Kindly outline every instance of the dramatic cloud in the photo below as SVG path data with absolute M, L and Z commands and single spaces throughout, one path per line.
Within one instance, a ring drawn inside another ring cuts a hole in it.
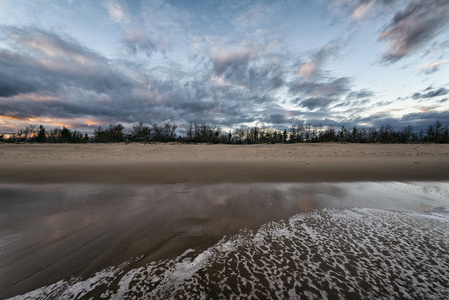
M 369 19 L 373 20 L 389 16 L 391 12 L 396 12 L 387 26 L 386 26 L 378 36 L 378 40 L 387 42 L 387 49 L 382 58 L 383 63 L 392 63 L 397 61 L 423 47 L 446 28 L 449 21 L 449 2 L 445 0 L 415 0 L 411 1 L 391 0 L 331 0 L 328 8 L 330 12 L 335 12 L 342 11 L 344 16 L 350 15 L 352 20 L 360 24 Z M 402 6 L 406 4 L 405 8 Z
M 48 0 L 43 2 L 3 0 L 7 3 L 0 12 L 0 132 L 36 123 L 51 126 L 75 126 L 91 133 L 98 124 L 123 123 L 127 129 L 134 123 L 142 121 L 147 123 L 176 122 L 181 128 L 190 122 L 205 122 L 224 127 L 237 127 L 260 123 L 280 128 L 306 121 L 331 125 L 358 123 L 362 116 L 373 121 L 390 119 L 400 122 L 401 117 L 417 111 L 425 103 L 426 107 L 437 107 L 438 112 L 448 111 L 447 68 L 448 57 L 444 57 L 449 38 L 444 30 L 448 22 L 448 1 L 360 0 L 297 1 L 176 1 L 160 0 L 154 1 L 104 0 L 97 2 Z M 413 57 L 414 69 L 400 59 L 406 56 Z M 383 53 L 385 62 L 397 62 L 397 64 L 376 64 Z
M 141 88 L 137 86 L 137 82 L 124 74 L 125 69 L 121 69 L 117 66 L 113 67 L 107 59 L 86 49 L 75 41 L 63 38 L 53 33 L 34 28 L 1 27 L 1 34 L 10 38 L 12 48 L 17 48 L 15 52 L 0 49 L 0 97 L 7 97 L 0 102 L 2 115 L 22 119 L 34 116 L 49 116 L 62 118 L 66 117 L 86 115 L 99 116 L 118 116 L 118 109 L 114 113 L 112 108 L 124 108 L 124 100 L 116 101 L 119 96 L 125 99 L 134 98 Z M 45 96 L 53 96 L 51 101 L 43 100 Z
M 350 91 L 349 85 L 350 81 L 348 77 L 342 77 L 326 82 L 298 82 L 292 86 L 291 91 L 301 93 L 310 96 L 320 96 L 337 97 L 342 95 Z
M 22 93 L 36 92 L 53 93 L 74 86 L 79 86 L 102 93 L 110 90 L 132 85 L 132 81 L 124 76 L 119 75 L 111 68 L 105 58 L 86 49 L 72 40 L 62 38 L 52 33 L 33 28 L 1 27 L 1 35 L 8 37 L 14 52 L 4 49 L 0 51 L 0 96 L 5 97 L 13 96 Z
M 298 75 L 302 76 L 305 79 L 309 80 L 318 78 L 322 76 L 322 71 L 321 69 L 323 65 L 329 58 L 338 54 L 340 47 L 337 41 L 332 41 L 327 44 L 314 54 L 312 59 L 301 65 L 298 71 Z
M 226 72 L 231 73 L 241 73 L 245 71 L 250 60 L 254 59 L 257 54 L 256 47 L 258 46 L 249 44 L 245 44 L 239 49 L 226 51 L 221 49 L 215 48 L 212 49 L 211 57 L 214 65 L 214 69 L 217 74 L 221 74 Z
M 0 49 L 0 97 L 4 98 L 0 103 L 1 116 L 21 120 L 25 120 L 40 117 L 48 117 L 62 119 L 78 118 L 97 119 L 96 124 L 118 122 L 133 123 L 141 121 L 152 122 L 177 121 L 186 122 L 195 121 L 214 122 L 227 126 L 231 126 L 243 122 L 252 122 L 263 116 L 257 115 L 252 108 L 267 105 L 276 101 L 264 93 L 283 85 L 282 74 L 279 64 L 272 60 L 257 60 L 259 52 L 249 47 L 228 52 L 218 51 L 212 52 L 213 68 L 204 72 L 203 76 L 210 76 L 210 82 L 184 75 L 182 83 L 176 80 L 161 80 L 154 77 L 128 62 L 109 60 L 84 48 L 77 42 L 43 30 L 32 28 L 1 27 L 3 34 L 16 37 L 11 42 L 11 47 L 19 49 L 15 52 Z M 39 39 L 39 43 L 28 38 Z
M 269 93 L 284 85 L 285 63 L 286 57 L 270 51 L 270 45 L 261 45 L 244 41 L 239 46 L 228 50 L 224 50 L 213 47 L 209 56 L 213 68 L 210 74 L 210 81 L 216 86 L 220 86 L 224 88 L 235 88 L 241 90 L 241 92 L 249 92 L 248 97 L 252 97 L 251 93 L 260 93 L 259 96 L 263 97 L 265 93 Z
M 82 46 L 74 40 L 69 37 L 61 37 L 49 31 L 47 31 L 34 27 L 29 27 L 25 28 L 13 26 L 0 26 L 0 35 L 9 45 L 14 52 L 23 54 L 23 55 L 35 57 L 45 63 L 53 63 L 53 61 L 44 61 L 44 57 L 54 60 L 58 63 L 68 63 L 72 62 L 86 64 L 93 62 L 98 62 L 102 60 L 101 56 Z
M 340 100 L 342 96 L 350 92 L 350 81 L 348 77 L 344 77 L 324 82 L 298 82 L 290 87 L 290 93 L 301 95 L 293 101 L 296 105 L 313 110 L 318 108 L 323 109 Z
M 300 107 L 306 108 L 310 110 L 323 109 L 327 108 L 332 104 L 341 100 L 342 96 L 350 92 L 350 79 L 346 77 L 336 78 L 332 78 L 323 72 L 323 69 L 330 58 L 338 55 L 341 47 L 337 41 L 331 41 L 317 51 L 312 55 L 312 59 L 302 64 L 296 74 L 300 79 L 290 84 L 289 92 L 295 97 L 292 103 Z
M 379 35 L 378 39 L 387 41 L 388 49 L 383 57 L 383 61 L 388 62 L 394 62 L 408 55 L 419 48 L 432 39 L 445 27 L 449 21 L 449 2 L 446 0 L 419 0 L 411 3 L 403 10 L 395 14 L 394 18 L 384 31 Z

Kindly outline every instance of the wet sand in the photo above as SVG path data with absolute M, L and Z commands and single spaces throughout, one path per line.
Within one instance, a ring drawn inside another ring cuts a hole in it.
M 244 145 L 172 145 L 168 144 L 150 145 L 131 144 L 111 145 L 90 144 L 86 145 L 32 145 L 0 144 L 0 156 L 2 163 L 0 171 L 0 182 L 6 183 L 23 182 L 34 183 L 41 182 L 52 183 L 63 182 L 152 184 L 175 183 L 237 183 L 260 182 L 322 182 L 416 180 L 449 180 L 449 145 L 425 144 L 414 145 L 344 144 Z
M 287 220 L 296 214 L 310 212 L 315 209 L 363 207 L 414 212 L 429 211 L 442 206 L 449 206 L 449 183 L 421 182 L 410 183 L 386 182 L 379 183 L 367 182 L 347 183 L 271 183 L 197 185 L 193 184 L 135 185 L 69 184 L 0 184 L 0 191 L 0 298 L 14 296 L 76 276 L 86 278 L 106 268 L 128 262 L 127 270 L 145 266 L 148 262 L 174 258 L 189 249 L 200 252 L 212 246 L 224 237 L 237 234 L 244 229 L 256 231 L 264 224 L 271 221 Z

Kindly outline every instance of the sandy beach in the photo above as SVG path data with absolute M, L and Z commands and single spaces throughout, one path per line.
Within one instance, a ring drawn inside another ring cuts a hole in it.
M 447 256 L 449 215 L 449 145 L 393 145 L 327 144 L 259 145 L 97 144 L 78 145 L 0 144 L 0 299 L 26 294 L 15 299 L 104 298 L 121 299 L 134 296 L 156 299 L 201 295 L 214 298 L 244 295 L 257 298 L 320 295 L 324 290 L 329 297 L 358 298 L 378 298 L 389 294 L 399 298 L 407 295 L 422 296 L 449 295 L 449 287 L 445 279 L 449 273 L 449 260 Z M 430 279 L 421 280 L 421 273 Z
M 28 145 L 0 144 L 0 182 L 26 182 L 30 183 L 43 182 L 49 183 L 66 182 L 156 184 L 167 183 L 234 183 L 257 182 L 327 182 L 360 181 L 449 180 L 449 145 L 435 144 L 312 144 L 260 145 L 217 145 L 141 144 L 89 144 L 85 145 L 63 144 Z

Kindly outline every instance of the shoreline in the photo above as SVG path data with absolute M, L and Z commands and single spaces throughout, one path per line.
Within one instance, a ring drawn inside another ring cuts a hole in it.
M 6 201 L 1 201 L 0 218 L 0 233 L 3 237 L 1 254 L 3 269 L 0 273 L 0 299 L 23 294 L 64 280 L 70 283 L 73 278 L 90 278 L 105 269 L 129 263 L 127 270 L 148 266 L 152 262 L 175 258 L 189 250 L 198 254 L 217 244 L 223 238 L 238 235 L 241 230 L 249 230 L 255 233 L 271 222 L 283 222 L 298 214 L 309 213 L 323 209 L 340 209 L 365 208 L 419 214 L 441 207 L 449 207 L 449 181 L 401 183 L 395 182 L 310 183 L 276 184 L 232 184 L 200 185 L 190 184 L 138 186 L 133 185 L 57 184 L 0 184 L 0 194 Z
M 404 211 L 420 213 L 442 206 L 447 207 L 449 176 L 449 145 L 404 145 L 304 144 L 282 145 L 216 145 L 66 144 L 32 144 L 20 145 L 0 144 L 0 198 L 3 197 L 0 221 L 4 225 L 1 233 L 5 236 L 2 255 L 5 271 L 0 276 L 0 298 L 18 295 L 78 276 L 87 278 L 109 267 L 133 261 L 127 268 L 134 269 L 146 266 L 151 262 L 174 258 L 191 248 L 198 254 L 219 242 L 225 236 L 232 236 L 244 229 L 257 231 L 265 224 L 286 220 L 297 214 L 323 208 L 344 209 L 354 207 Z
M 430 144 L 327 144 L 247 145 L 180 145 L 158 144 L 154 145 L 132 144 L 57 144 L 51 145 L 27 144 L 23 145 L 11 144 L 0 144 L 0 157 L 3 162 L 0 171 L 0 183 L 67 183 L 71 182 L 84 183 L 164 184 L 181 183 L 209 184 L 224 183 L 254 183 L 258 182 L 289 183 L 376 181 L 432 181 L 449 180 L 449 145 Z

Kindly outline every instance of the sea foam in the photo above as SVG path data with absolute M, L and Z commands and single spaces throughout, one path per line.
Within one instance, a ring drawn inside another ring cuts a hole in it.
M 72 299 L 94 294 L 97 298 L 161 299 L 166 298 L 193 299 L 227 299 L 236 297 L 249 298 L 332 299 L 339 298 L 376 299 L 389 298 L 449 298 L 449 221 L 449 207 L 441 207 L 424 214 L 365 208 L 337 209 L 328 208 L 295 215 L 287 220 L 266 223 L 255 232 L 244 228 L 238 234 L 226 237 L 211 247 L 198 253 L 191 249 L 172 259 L 153 261 L 140 268 L 129 269 L 128 264 L 108 268 L 87 279 L 76 278 L 51 285 L 12 299 Z

